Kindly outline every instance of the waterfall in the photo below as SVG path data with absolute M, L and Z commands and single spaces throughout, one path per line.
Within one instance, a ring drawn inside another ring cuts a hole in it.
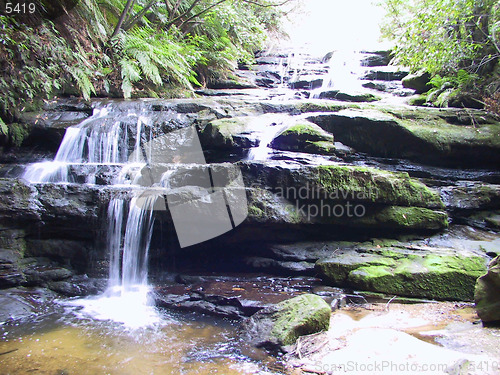
M 141 114 L 137 115 L 132 111 L 118 116 L 109 114 L 111 105 L 100 108 L 95 108 L 93 115 L 78 125 L 67 128 L 63 139 L 55 157 L 52 161 L 47 161 L 33 164 L 28 167 L 22 177 L 30 182 L 39 183 L 51 182 L 68 183 L 78 182 L 74 174 L 74 169 L 83 166 L 90 167 L 90 173 L 88 167 L 82 174 L 85 179 L 85 183 L 94 183 L 96 174 L 102 165 L 117 165 L 123 168 L 129 163 L 128 156 L 135 150 L 136 160 L 131 160 L 139 163 L 141 142 L 145 133 L 144 128 L 148 123 L 146 117 Z M 129 141 L 131 137 L 135 137 L 135 143 L 134 150 L 130 150 Z M 135 134 L 129 130 L 135 126 Z
M 126 291 L 136 286 L 146 286 L 148 273 L 148 255 L 154 221 L 153 214 L 154 206 L 157 196 L 150 196 L 144 197 L 140 196 L 132 198 L 128 215 L 123 243 L 123 254 L 121 284 L 122 288 Z
M 148 282 L 148 256 L 154 221 L 153 213 L 156 196 L 149 196 L 138 189 L 132 199 L 121 196 L 110 199 L 107 214 L 107 249 L 109 256 L 109 273 L 108 288 L 101 296 L 74 301 L 75 305 L 83 306 L 82 312 L 98 319 L 108 319 L 123 323 L 129 327 L 139 327 L 156 323 L 160 320 L 150 300 Z M 116 165 L 119 169 L 112 183 L 116 184 L 132 184 L 144 165 L 143 159 L 144 143 L 148 141 L 146 134 L 149 119 L 134 108 L 123 111 L 112 109 L 113 103 L 93 109 L 93 115 L 76 126 L 68 127 L 59 148 L 53 160 L 31 164 L 25 171 L 23 178 L 33 183 L 67 183 L 84 182 L 90 184 L 94 183 L 100 168 L 107 165 Z
M 313 91 L 312 96 L 314 98 L 319 98 L 321 93 L 332 89 L 341 90 L 348 92 L 357 92 L 362 89 L 361 82 L 358 78 L 362 75 L 363 69 L 361 65 L 361 55 L 358 51 L 344 50 L 338 50 L 333 52 L 332 56 L 328 64 L 328 73 L 323 76 L 323 82 L 322 87 Z
M 110 256 L 109 265 L 109 287 L 117 286 L 120 284 L 121 262 L 120 263 L 121 256 L 122 236 L 124 220 L 125 202 L 124 198 L 114 198 L 110 200 L 108 207 L 108 234 L 107 243 Z
M 154 325 L 161 322 L 161 318 L 155 309 L 150 296 L 150 288 L 147 281 L 148 275 L 148 256 L 154 221 L 153 210 L 157 196 L 147 196 L 137 195 L 131 199 L 127 209 L 127 200 L 120 197 L 111 199 L 108 206 L 108 232 L 107 245 L 109 253 L 109 272 L 108 289 L 100 296 L 82 299 L 73 302 L 72 304 L 83 307 L 82 312 L 100 320 L 111 320 L 121 323 L 130 328 L 139 328 Z

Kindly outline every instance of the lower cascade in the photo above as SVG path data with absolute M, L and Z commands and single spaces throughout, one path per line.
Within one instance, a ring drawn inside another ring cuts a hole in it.
M 114 198 L 110 200 L 107 217 L 109 222 L 107 244 L 110 256 L 108 288 L 101 296 L 77 300 L 72 304 L 83 306 L 83 312 L 97 319 L 111 320 L 121 323 L 130 328 L 146 327 L 160 323 L 161 319 L 154 308 L 154 304 L 150 296 L 150 287 L 148 283 L 148 252 L 153 229 L 154 219 L 153 213 L 156 197 L 150 196 L 144 199 L 135 197 L 128 202 L 122 198 Z M 142 199 L 145 201 L 138 204 L 138 199 Z

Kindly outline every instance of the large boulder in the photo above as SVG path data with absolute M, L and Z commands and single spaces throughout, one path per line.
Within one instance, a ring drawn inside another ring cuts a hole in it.
M 243 323 L 243 329 L 245 337 L 251 345 L 273 351 L 278 351 L 287 345 L 292 345 L 301 336 L 317 333 L 323 331 L 328 330 L 331 313 L 331 308 L 321 297 L 311 294 L 305 294 L 282 302 L 266 308 L 253 315 Z
M 500 256 L 498 256 L 490 262 L 487 273 L 478 279 L 475 290 L 475 297 L 476 309 L 479 316 L 484 323 L 500 323 Z
M 419 182 L 410 178 L 406 173 L 392 173 L 371 168 L 337 165 L 295 168 L 284 168 L 268 162 L 264 165 L 257 163 L 246 163 L 241 165 L 244 179 L 248 187 L 249 213 L 249 220 L 261 223 L 314 224 L 324 224 L 336 226 L 401 231 L 436 231 L 447 227 L 447 214 L 442 211 L 444 207 L 438 194 Z
M 272 116 L 244 116 L 215 120 L 210 122 L 200 131 L 200 140 L 204 150 L 227 151 L 231 151 L 240 154 L 246 153 L 250 147 L 258 146 L 259 142 L 259 133 L 267 127 L 277 126 Z
M 375 248 L 356 251 L 348 251 L 336 253 L 334 257 L 319 260 L 316 264 L 317 270 L 328 283 L 337 286 L 346 286 L 357 289 L 411 297 L 427 298 L 439 300 L 448 300 L 469 301 L 474 298 L 474 290 L 476 279 L 485 272 L 486 267 L 484 258 L 478 256 L 457 254 L 451 251 L 438 253 L 421 251 L 417 252 L 393 248 Z

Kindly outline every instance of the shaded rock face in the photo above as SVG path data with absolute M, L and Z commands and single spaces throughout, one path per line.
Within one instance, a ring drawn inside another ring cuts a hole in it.
M 385 66 L 389 65 L 389 64 L 391 60 L 390 51 L 382 51 L 380 52 L 368 53 L 364 54 L 366 55 L 361 61 L 361 65 L 363 66 L 372 67 Z
M 487 273 L 478 279 L 475 290 L 475 295 L 476 309 L 479 316 L 483 322 L 489 324 L 491 323 L 500 324 L 500 256 L 496 256 L 489 264 Z
M 99 223 L 100 198 L 99 191 L 94 187 L 79 185 L 59 185 L 49 184 L 29 185 L 20 180 L 0 179 L 0 189 L 3 193 L 0 202 L 0 287 L 27 286 L 38 286 L 49 287 L 53 283 L 67 283 L 73 285 L 79 282 L 74 274 L 87 272 L 91 267 L 93 256 L 97 254 L 95 247 L 102 235 Z
M 474 297 L 474 289 L 476 280 L 484 271 L 486 267 L 484 258 L 477 256 L 463 256 L 451 253 L 444 253 L 424 252 L 420 254 L 393 248 L 376 248 L 358 252 L 341 252 L 333 257 L 319 260 L 316 264 L 318 272 L 324 277 L 326 281 L 336 286 L 348 286 L 359 289 L 398 295 L 443 300 L 471 301 Z
M 243 334 L 250 344 L 257 347 L 264 348 L 273 352 L 282 351 L 284 346 L 294 344 L 297 339 L 301 336 L 317 333 L 323 331 L 328 330 L 330 321 L 331 309 L 329 305 L 319 296 L 310 294 L 306 294 L 293 298 L 264 309 L 255 314 L 243 323 Z

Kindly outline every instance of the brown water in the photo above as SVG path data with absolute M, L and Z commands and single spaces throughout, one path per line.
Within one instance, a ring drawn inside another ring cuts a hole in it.
M 131 330 L 113 322 L 79 318 L 66 314 L 48 320 L 15 326 L 0 326 L 0 371 L 1 375 L 12 374 L 91 374 L 139 375 L 144 374 L 264 374 L 269 373 L 263 365 L 251 360 L 241 354 L 241 346 L 236 337 L 235 327 L 228 322 L 205 319 L 198 316 L 196 320 L 183 317 L 174 317 L 163 314 L 162 323 L 154 328 L 143 328 Z

